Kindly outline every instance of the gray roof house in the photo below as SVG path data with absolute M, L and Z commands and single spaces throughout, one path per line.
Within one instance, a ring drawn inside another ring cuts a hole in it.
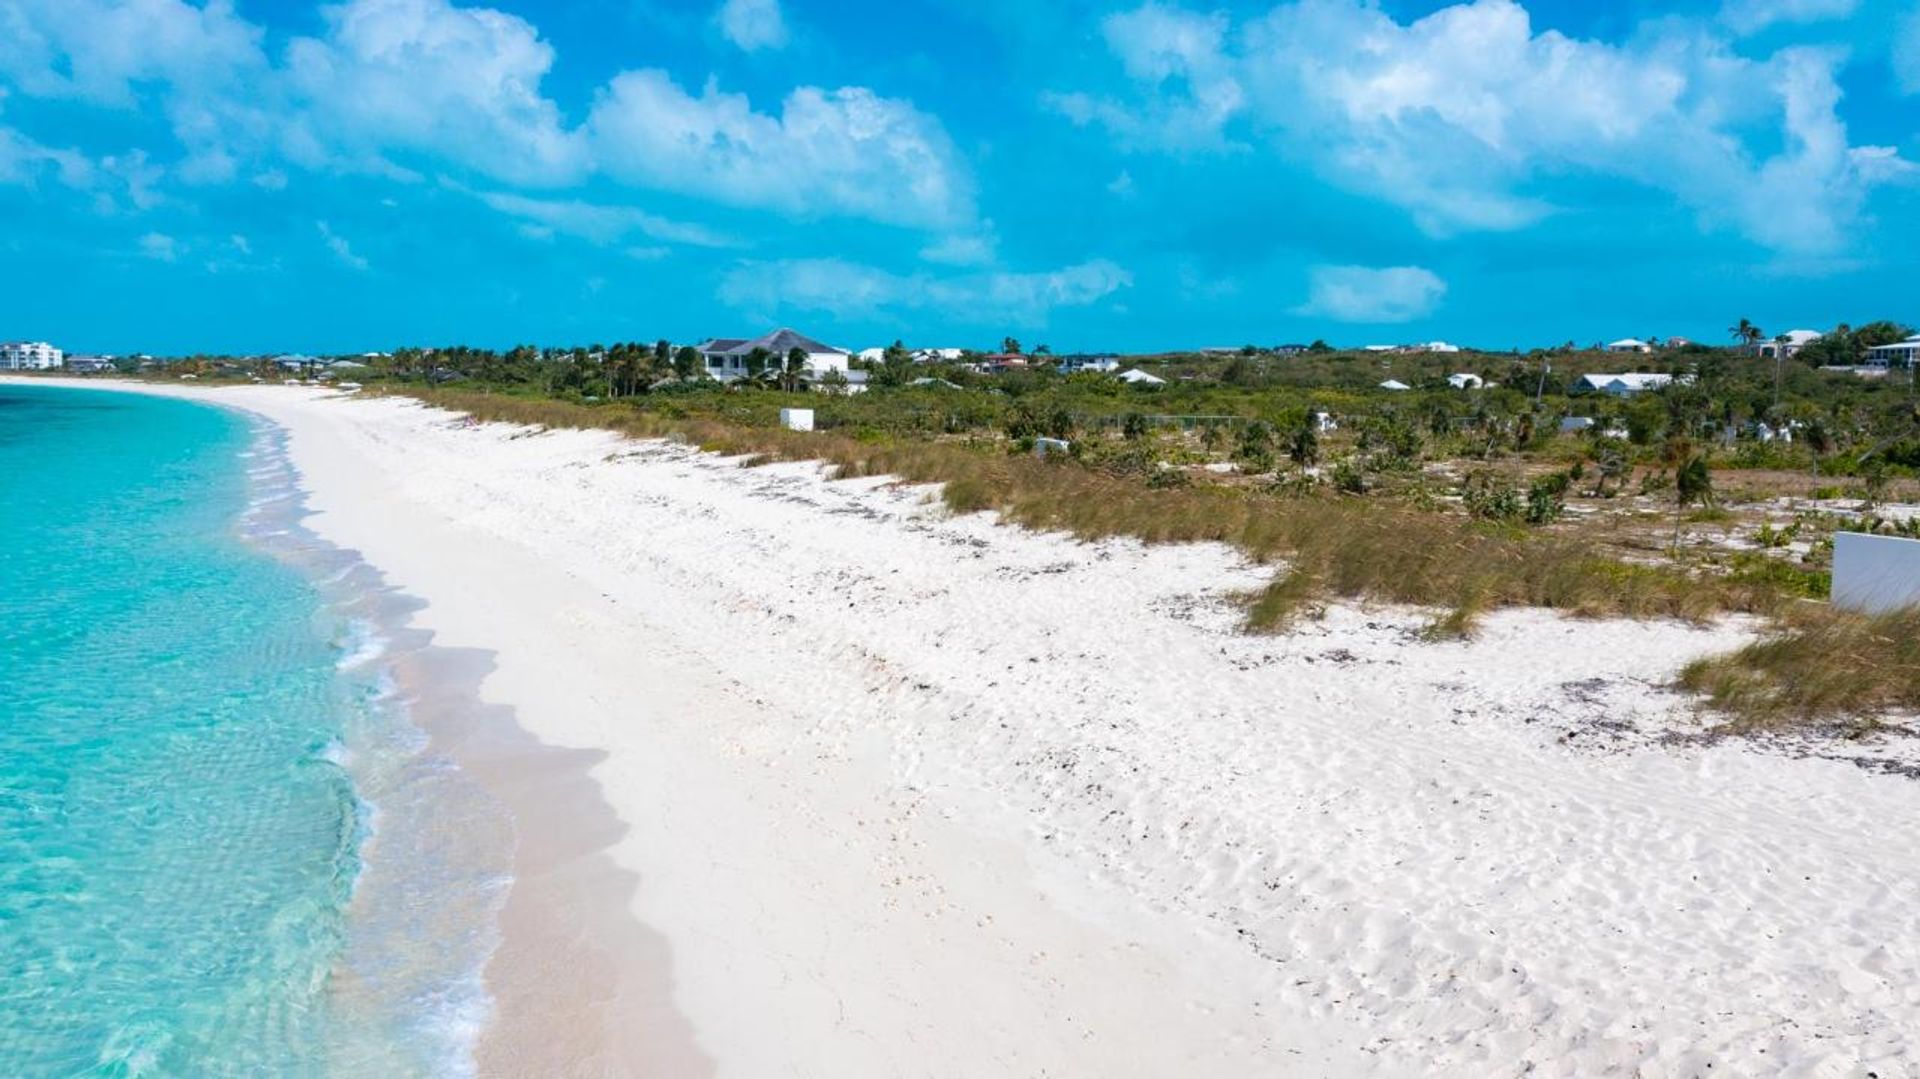
M 757 348 L 767 352 L 767 371 L 777 370 L 792 349 L 799 348 L 807 354 L 807 372 L 810 377 L 817 377 L 833 369 L 846 375 L 849 365 L 849 352 L 825 344 L 788 328 L 782 328 L 754 339 L 715 338 L 695 346 L 704 359 L 708 376 L 721 381 L 733 381 L 748 376 L 747 359 Z

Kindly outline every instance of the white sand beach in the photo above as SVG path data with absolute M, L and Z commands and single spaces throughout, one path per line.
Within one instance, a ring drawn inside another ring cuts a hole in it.
M 1419 612 L 1338 606 L 1276 638 L 1240 635 L 1230 596 L 1269 577 L 1222 547 L 1079 542 L 949 514 L 926 490 L 871 480 L 832 482 L 804 463 L 751 468 L 671 443 L 473 423 L 411 402 L 267 386 L 174 391 L 255 411 L 285 428 L 318 535 L 363 554 L 394 587 L 425 602 L 414 621 L 441 645 L 492 655 L 479 693 L 548 747 L 577 752 L 598 792 L 557 791 L 497 754 L 492 778 L 524 816 L 520 905 L 491 975 L 499 1015 L 479 1054 L 483 1073 L 795 1076 L 1920 1075 L 1920 779 L 1846 759 L 1849 754 L 1912 761 L 1910 749 L 1702 740 L 1689 702 L 1663 688 L 1685 661 L 1741 642 L 1745 630 L 1500 613 L 1470 643 L 1421 642 Z M 574 801 L 598 794 L 623 826 L 572 834 Z M 622 928 L 593 913 L 610 896 L 632 917 Z

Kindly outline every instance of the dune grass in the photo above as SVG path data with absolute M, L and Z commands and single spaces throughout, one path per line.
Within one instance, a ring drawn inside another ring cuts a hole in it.
M 1691 571 L 1681 566 L 1623 562 L 1580 536 L 1499 526 L 1384 499 L 1332 496 L 1290 497 L 1225 486 L 1149 487 L 1141 478 L 1108 474 L 1070 460 L 1009 455 L 997 449 L 912 438 L 861 438 L 830 432 L 803 433 L 614 405 L 588 405 L 494 394 L 440 390 L 412 393 L 425 402 L 490 420 L 564 428 L 607 428 L 639 437 L 673 437 L 756 464 L 777 460 L 823 460 L 842 478 L 889 475 L 911 482 L 941 483 L 944 503 L 956 512 L 996 511 L 1008 522 L 1040 530 L 1063 530 L 1086 540 L 1129 536 L 1145 542 L 1219 542 L 1281 569 L 1271 583 L 1246 600 L 1246 629 L 1275 633 L 1316 601 L 1353 597 L 1419 606 L 1437 611 L 1430 636 L 1465 636 L 1479 615 L 1502 608 L 1532 605 L 1582 616 L 1701 620 L 1736 612 L 1775 616 L 1775 628 L 1761 642 L 1687 666 L 1679 684 L 1728 717 L 1728 730 L 1747 732 L 1803 727 L 1860 732 L 1880 729 L 1880 715 L 1920 710 L 1920 611 L 1871 618 L 1843 614 L 1810 599 L 1809 583 L 1768 573 Z
M 1834 725 L 1860 732 L 1879 728 L 1876 716 L 1920 711 L 1920 607 L 1876 615 L 1851 614 L 1824 605 L 1804 604 L 1789 611 L 1765 638 L 1729 654 L 1696 661 L 1682 670 L 1680 685 L 1704 696 L 1709 706 L 1726 714 L 1733 729 L 1767 730 L 1809 725 Z
M 1544 607 L 1586 616 L 1671 617 L 1698 620 L 1728 611 L 1771 613 L 1786 599 L 1770 582 L 1691 573 L 1677 567 L 1633 565 L 1609 558 L 1578 537 L 1499 527 L 1380 499 L 1337 497 L 1290 498 L 1212 484 L 1156 489 L 1133 477 L 1111 475 L 1068 460 L 1044 459 L 910 437 L 867 440 L 831 432 L 796 432 L 630 408 L 451 390 L 413 392 L 428 403 L 491 420 L 559 427 L 611 429 L 642 437 L 678 437 L 712 451 L 743 456 L 750 461 L 822 459 L 839 477 L 890 475 L 912 482 L 942 483 L 944 502 L 957 512 L 996 510 L 1006 521 L 1038 530 L 1061 530 L 1086 540 L 1129 536 L 1145 542 L 1217 542 L 1236 548 L 1258 563 L 1284 563 L 1284 571 L 1248 603 L 1247 628 L 1258 633 L 1283 628 L 1305 605 L 1325 597 L 1363 598 L 1428 607 L 1444 612 L 1432 627 L 1436 634 L 1465 634 L 1480 613 L 1513 606 Z

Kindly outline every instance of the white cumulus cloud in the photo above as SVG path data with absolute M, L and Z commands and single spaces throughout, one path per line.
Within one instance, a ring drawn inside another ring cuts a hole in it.
M 743 51 L 753 52 L 765 49 L 779 49 L 787 44 L 789 35 L 779 0 L 725 0 L 716 15 L 716 19 L 724 35 Z
M 1094 260 L 1048 272 L 981 272 L 942 277 L 925 274 L 901 275 L 879 268 L 838 259 L 803 259 L 750 263 L 738 267 L 724 278 L 719 297 L 731 306 L 770 316 L 782 310 L 824 312 L 840 317 L 868 317 L 931 310 L 984 323 L 991 322 L 1024 327 L 1044 325 L 1050 313 L 1058 308 L 1090 306 L 1132 283 L 1131 275 L 1110 261 Z
M 708 247 L 731 246 L 731 242 L 704 227 L 675 221 L 632 207 L 603 205 L 568 199 L 539 199 L 506 192 L 486 192 L 477 195 L 487 206 L 503 213 L 526 220 L 543 229 L 584 239 L 596 244 L 612 245 L 636 233 L 658 241 Z
M 1110 99 L 1081 93 L 1043 94 L 1043 101 L 1078 124 L 1098 123 L 1111 129 L 1128 145 L 1173 148 L 1219 147 L 1223 126 L 1244 104 L 1244 95 L 1232 61 L 1223 50 L 1231 24 L 1224 13 L 1200 14 L 1150 2 L 1140 8 L 1108 16 L 1102 23 L 1103 38 L 1131 78 L 1158 91 L 1173 84 L 1181 88 L 1177 93 L 1156 93 L 1144 108 L 1130 107 Z
M 1721 11 L 1721 19 L 1733 30 L 1742 34 L 1751 34 L 1780 23 L 1806 23 L 1842 18 L 1852 15 L 1858 7 L 1858 0 L 1726 0 Z
M 1377 268 L 1349 265 L 1325 265 L 1312 267 L 1309 273 L 1309 298 L 1305 305 L 1295 310 L 1300 314 L 1356 323 L 1402 323 L 1432 314 L 1448 289 L 1444 281 L 1431 271 L 1415 266 Z
M 139 238 L 139 247 L 144 256 L 160 261 L 169 262 L 176 261 L 181 251 L 181 246 L 175 238 L 158 232 L 149 232 Z
M 1239 130 L 1345 187 L 1403 207 L 1430 234 L 1523 227 L 1553 212 L 1552 183 L 1570 176 L 1622 181 L 1669 193 L 1710 227 L 1734 229 L 1784 254 L 1827 255 L 1843 245 L 1872 188 L 1904 173 L 1905 163 L 1886 147 L 1852 145 L 1838 111 L 1840 53 L 1818 48 L 1790 48 L 1760 60 L 1741 56 L 1723 30 L 1683 19 L 1652 23 L 1618 46 L 1535 29 L 1527 10 L 1514 0 L 1470 0 L 1404 24 L 1366 0 L 1293 0 L 1229 32 L 1137 37 L 1109 34 L 1116 58 L 1137 89 L 1130 101 L 1084 117 L 1111 127 L 1121 142 L 1138 142 L 1140 131 L 1163 131 L 1161 146 L 1228 145 Z M 1157 26 L 1179 21 L 1166 7 L 1151 3 L 1133 13 Z
M 73 150 L 46 146 L 11 128 L 0 126 L 0 183 L 31 184 L 43 176 L 49 176 L 70 187 L 85 187 L 91 183 L 95 175 L 94 165 L 85 155 Z
M 787 96 L 778 115 L 757 112 L 744 95 L 723 92 L 711 82 L 697 97 L 684 91 L 662 70 L 642 70 L 618 75 L 595 103 L 588 125 L 594 150 L 604 172 L 616 178 L 747 206 L 775 208 L 797 214 L 846 214 L 894 224 L 938 228 L 962 223 L 974 213 L 970 180 L 940 122 L 904 101 L 884 98 L 864 88 L 799 87 Z
M 1914 7 L 1900 18 L 1894 33 L 1890 56 L 1897 83 L 1903 92 L 1910 95 L 1920 94 L 1920 54 L 1920 3 L 1916 3 Z
M 105 108 L 161 110 L 187 153 L 125 180 L 136 206 L 154 204 L 148 196 L 162 180 L 208 183 L 246 179 L 274 191 L 286 186 L 288 163 L 318 170 L 365 171 L 411 181 L 437 175 L 474 176 L 523 188 L 575 188 L 596 177 L 797 217 L 848 216 L 958 236 L 976 228 L 971 175 L 939 121 L 910 103 L 858 87 L 798 86 L 770 113 L 711 83 L 694 95 L 657 69 L 620 73 L 596 94 L 589 116 L 573 122 L 542 87 L 558 57 L 529 20 L 497 9 L 442 0 L 344 0 L 319 7 L 318 29 L 269 56 L 264 28 L 245 20 L 230 0 L 0 0 L 0 88 L 32 97 L 72 99 Z M 716 16 L 742 48 L 772 48 L 786 39 L 777 0 L 731 0 Z M 76 177 L 87 163 L 10 131 L 0 138 L 0 176 L 14 182 L 40 171 Z M 552 200 L 539 214 L 567 216 L 568 222 L 528 221 L 532 230 L 605 232 L 614 226 L 576 200 Z M 616 216 L 629 228 L 669 242 L 710 243 L 710 239 L 633 210 Z M 502 210 L 528 220 L 537 216 L 531 203 Z
M 345 238 L 335 233 L 326 221 L 317 221 L 318 231 L 326 246 L 339 261 L 350 268 L 363 271 L 369 268 L 368 261 L 354 252 Z
M 568 182 L 582 177 L 589 165 L 580 137 L 564 125 L 558 106 L 539 89 L 556 56 L 532 25 L 513 15 L 485 8 L 459 8 L 444 0 L 355 0 L 323 9 L 328 31 L 324 37 L 295 39 L 287 48 L 286 76 L 292 92 L 301 100 L 301 119 L 289 149 L 316 162 L 341 157 L 358 164 L 404 166 L 389 159 L 396 154 L 421 154 L 458 163 L 485 175 L 528 183 Z

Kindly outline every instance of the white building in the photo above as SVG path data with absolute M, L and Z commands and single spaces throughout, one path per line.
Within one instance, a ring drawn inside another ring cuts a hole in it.
M 1786 332 L 1778 339 L 1761 343 L 1756 346 L 1756 355 L 1762 358 L 1790 358 L 1807 345 L 1823 336 L 1820 332 L 1803 329 L 1797 329 Z
M 1615 396 L 1623 396 L 1664 387 L 1673 381 L 1673 375 L 1652 373 L 1624 373 L 1620 374 L 1591 374 L 1582 376 L 1575 385 L 1576 392 L 1596 391 Z
M 1866 352 L 1866 364 L 1875 367 L 1913 367 L 1920 358 L 1920 334 L 1906 338 L 1904 341 L 1873 347 Z
M 1462 352 L 1461 347 L 1444 341 L 1434 341 L 1412 346 L 1412 351 L 1441 354 L 1450 354 Z
M 1062 374 L 1070 374 L 1076 372 L 1091 372 L 1112 374 L 1119 370 L 1121 362 L 1114 356 L 1070 356 L 1062 358 L 1057 367 Z
M 1135 368 L 1122 372 L 1116 376 L 1119 380 L 1133 385 L 1152 386 L 1164 385 L 1166 380 Z
M 1390 379 L 1379 383 L 1379 388 L 1396 392 L 1405 391 L 1411 389 L 1409 385 L 1398 380 Z
M 1470 373 L 1456 373 L 1448 376 L 1446 380 L 1450 387 L 1457 389 L 1469 389 L 1480 388 L 1485 382 L 1480 376 Z
M 809 379 L 816 379 L 830 371 L 837 371 L 844 376 L 849 372 L 850 354 L 845 350 L 826 345 L 788 328 L 783 328 L 754 339 L 712 339 L 695 347 L 705 360 L 707 374 L 718 381 L 729 382 L 748 377 L 748 357 L 758 348 L 765 351 L 765 373 L 772 375 L 782 370 L 791 349 L 798 348 L 807 354 L 806 374 Z
M 1649 353 L 1653 351 L 1652 344 L 1638 339 L 1628 338 L 1612 342 L 1605 346 L 1605 351 L 1613 353 Z
M 108 370 L 113 367 L 112 357 L 91 355 L 84 356 L 78 355 L 68 355 L 65 360 L 65 369 L 72 371 L 86 373 L 98 372 Z
M 64 360 L 63 351 L 45 342 L 0 342 L 0 370 L 46 370 L 60 367 Z

